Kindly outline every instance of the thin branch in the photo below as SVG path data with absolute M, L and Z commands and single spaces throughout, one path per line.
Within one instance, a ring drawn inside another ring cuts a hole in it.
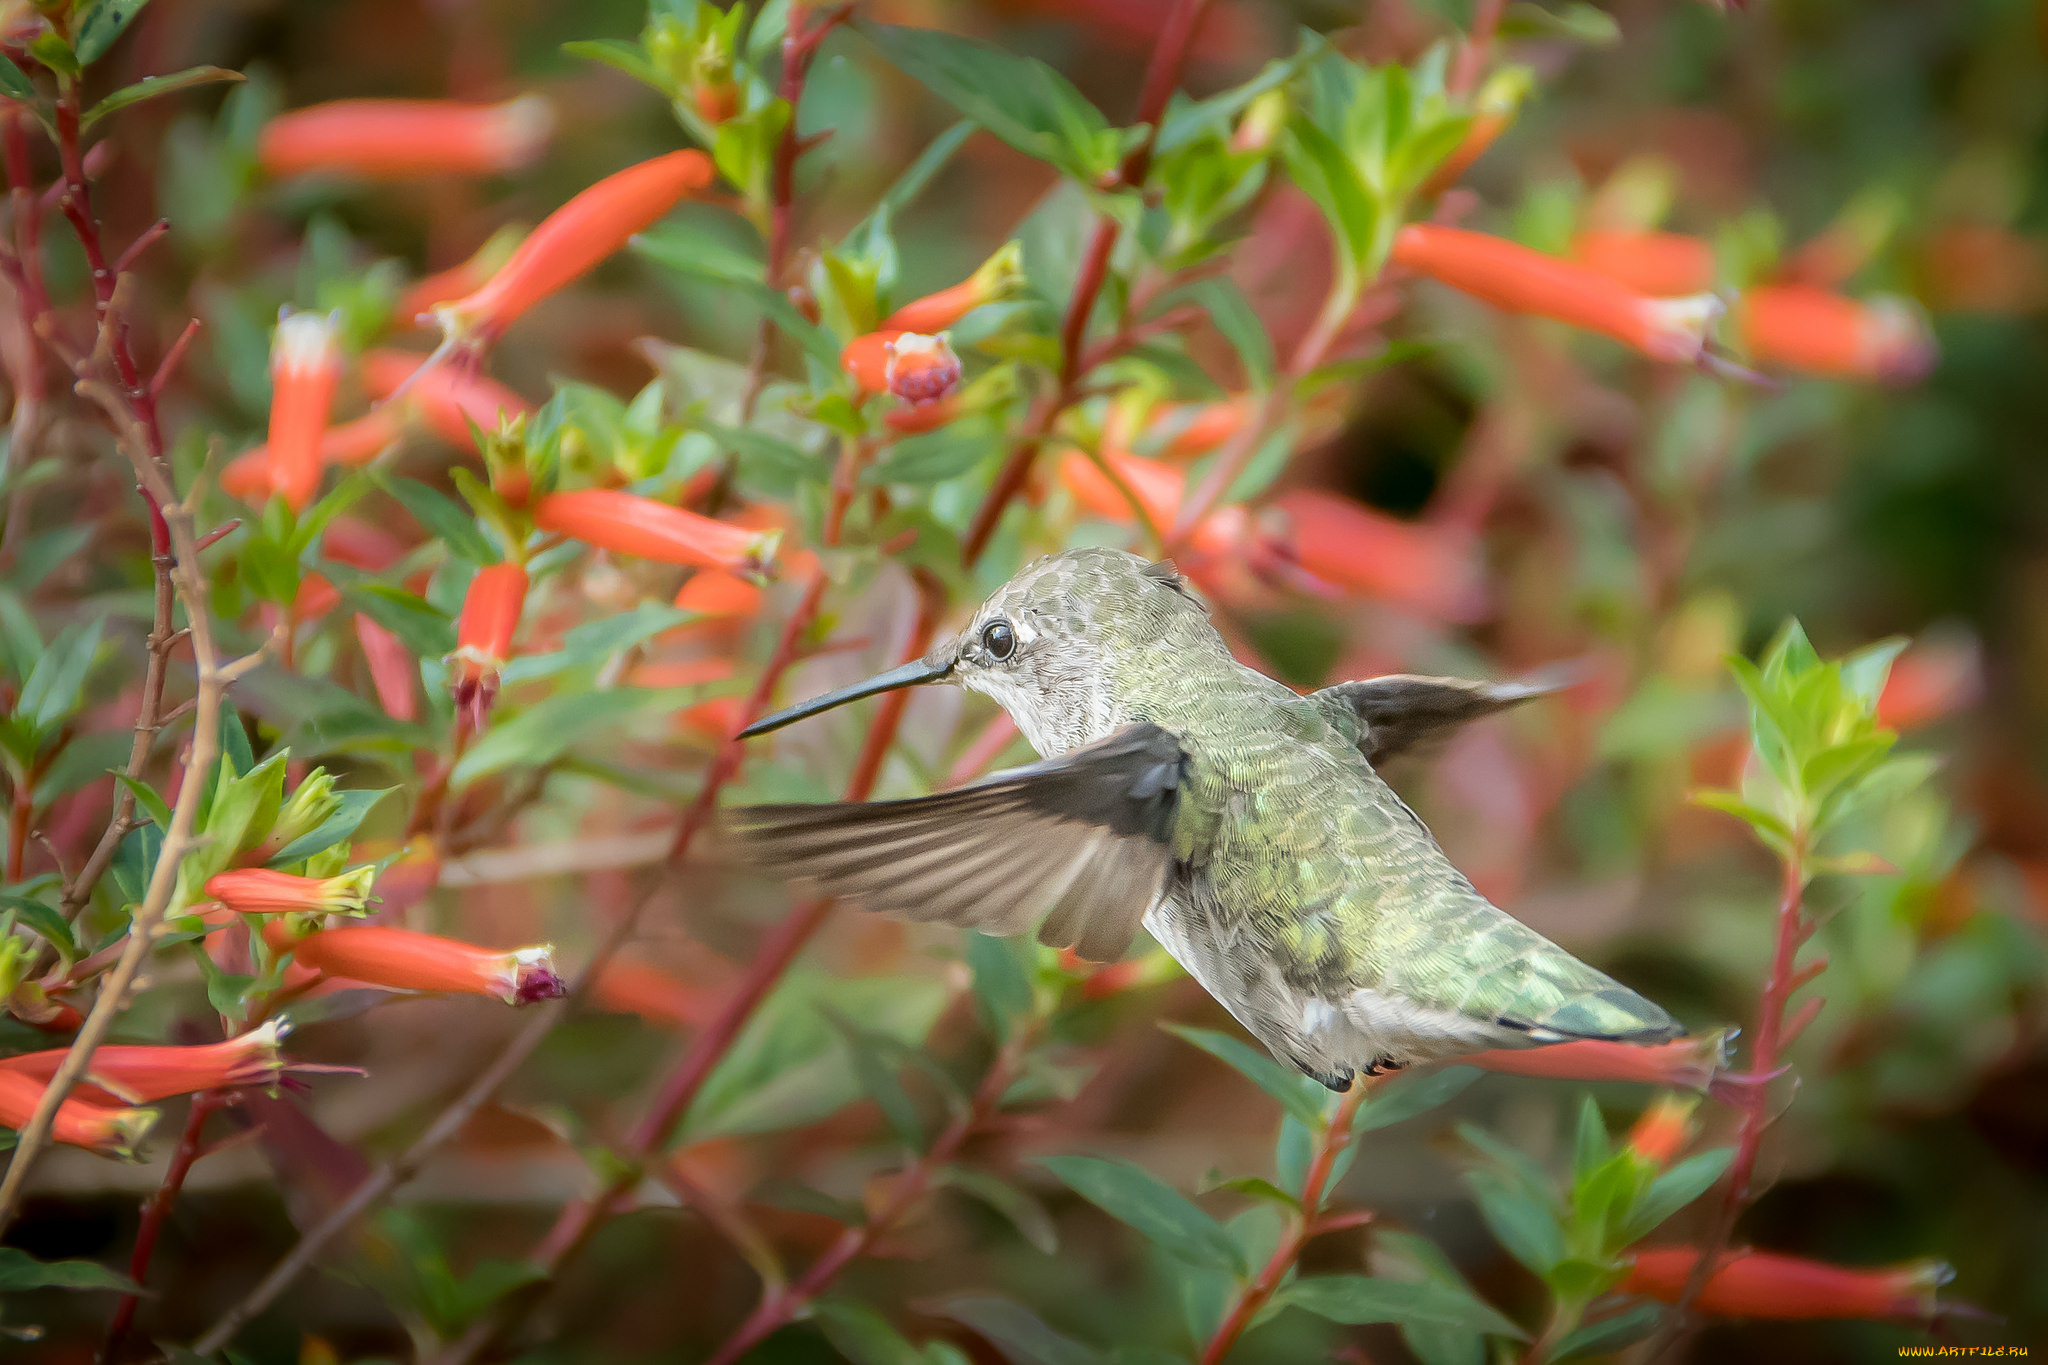
M 209 1117 L 226 1103 L 224 1091 L 211 1089 L 192 1096 L 186 1124 L 160 1185 L 144 1205 L 128 1270 L 129 1278 L 138 1285 L 144 1284 L 163 1227 L 193 1165 L 210 1151 L 202 1143 L 203 1130 Z M 140 1293 L 126 1293 L 117 1302 L 99 1358 L 102 1365 L 115 1365 L 132 1326 L 140 1304 Z

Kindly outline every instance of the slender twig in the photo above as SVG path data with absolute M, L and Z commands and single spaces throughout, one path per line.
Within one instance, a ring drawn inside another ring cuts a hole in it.
M 210 1151 L 203 1144 L 203 1130 L 209 1117 L 225 1103 L 225 1092 L 211 1089 L 192 1096 L 185 1127 L 159 1187 L 144 1204 L 128 1271 L 129 1278 L 139 1285 L 144 1284 L 163 1227 L 193 1165 Z M 103 1365 L 112 1365 L 118 1359 L 140 1305 L 140 1293 L 126 1293 L 117 1302 L 99 1358 Z
M 1121 231 L 1116 220 L 1106 215 L 1099 219 L 1086 249 L 1063 315 L 1059 380 L 1055 393 L 1036 407 L 1026 429 L 973 518 L 963 544 L 963 561 L 970 566 L 978 562 L 1005 510 L 1026 484 L 1031 468 L 1062 413 L 1073 404 L 1086 371 L 1084 347 L 1088 325 L 1107 277 L 1110 260 Z M 1135 120 L 1148 130 L 1122 163 L 1115 178 L 1117 186 L 1139 189 L 1149 169 L 1160 122 L 1210 0 L 1175 0 L 1148 61 Z
M 710 1357 L 706 1365 L 732 1365 L 758 1344 L 797 1317 L 834 1282 L 847 1265 L 869 1252 L 879 1240 L 895 1229 L 957 1155 L 967 1140 L 996 1113 L 1029 1041 L 1022 1030 L 1001 1048 L 968 1105 L 950 1122 L 930 1147 L 893 1181 L 887 1200 L 866 1222 L 846 1227 L 830 1248 L 798 1279 L 784 1288 L 768 1283 L 754 1311 Z
M 1335 1163 L 1351 1139 L 1352 1124 L 1371 1087 L 1361 1079 L 1339 1102 L 1327 1127 L 1321 1132 L 1299 1193 L 1300 1210 L 1290 1231 L 1252 1281 L 1243 1287 L 1201 1354 L 1198 1365 L 1217 1365 L 1275 1294 L 1310 1240 L 1336 1228 L 1357 1225 L 1362 1219 L 1352 1214 L 1326 1218 L 1320 1212 Z
M 1803 971 L 1796 967 L 1797 952 L 1813 932 L 1804 909 L 1804 892 L 1808 876 L 1806 837 L 1795 830 L 1789 848 L 1781 854 L 1781 877 L 1772 965 L 1760 997 L 1756 1035 L 1749 1068 L 1750 1074 L 1766 1078 L 1779 1072 L 1783 1050 L 1811 1015 L 1787 1025 L 1786 1012 L 1790 995 L 1818 975 L 1823 962 Z M 1680 1297 L 1666 1315 L 1644 1358 L 1654 1361 L 1682 1350 L 1691 1307 L 1722 1259 L 1741 1214 L 1754 1197 L 1753 1180 L 1763 1134 L 1771 1121 L 1768 1086 L 1754 1085 L 1735 1092 L 1729 1098 L 1740 1110 L 1735 1153 L 1723 1182 L 1721 1204 Z

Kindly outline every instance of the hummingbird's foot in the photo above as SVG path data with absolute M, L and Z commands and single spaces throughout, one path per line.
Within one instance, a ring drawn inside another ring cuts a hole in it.
M 1382 1075 L 1395 1073 L 1405 1069 L 1406 1063 L 1396 1061 L 1382 1053 L 1363 1069 L 1363 1074 L 1368 1077 L 1377 1077 Z

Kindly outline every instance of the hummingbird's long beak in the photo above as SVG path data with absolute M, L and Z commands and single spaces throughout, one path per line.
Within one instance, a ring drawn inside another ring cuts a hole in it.
M 742 739 L 770 732 L 855 700 L 904 687 L 943 681 L 953 671 L 955 656 L 948 651 L 910 662 L 863 681 L 825 693 L 760 719 L 739 733 Z

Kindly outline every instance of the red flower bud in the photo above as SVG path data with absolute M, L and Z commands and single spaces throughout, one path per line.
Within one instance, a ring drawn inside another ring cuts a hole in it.
M 325 974 L 395 990 L 493 996 L 509 1004 L 528 1004 L 565 995 L 567 986 L 554 969 L 551 945 L 540 945 L 500 953 L 450 939 L 389 926 L 353 925 L 317 931 L 294 942 L 275 924 L 265 931 L 267 940 L 281 950 L 290 949 L 297 964 Z
M 287 1026 L 274 1019 L 251 1031 L 224 1042 L 194 1046 L 103 1045 L 93 1052 L 86 1080 L 97 1084 L 82 1087 L 81 1098 L 95 1099 L 94 1091 L 111 1101 L 147 1102 L 224 1086 L 272 1084 L 285 1069 L 279 1046 Z M 54 1077 L 68 1049 L 53 1049 L 19 1055 L 0 1061 L 0 1070 L 18 1073 L 45 1084 Z
M 296 110 L 269 121 L 258 138 L 257 157 L 263 170 L 274 177 L 331 169 L 374 180 L 428 175 L 495 174 L 515 169 L 533 160 L 546 145 L 554 119 L 545 100 L 528 95 L 500 105 L 473 105 L 431 100 L 343 100 Z
M 340 376 L 340 358 L 335 336 L 336 320 L 330 315 L 302 312 L 282 316 L 275 331 L 271 354 L 273 390 L 269 424 L 268 459 L 270 488 L 295 511 L 302 510 L 316 495 L 323 467 L 322 442 Z
M 503 417 L 531 413 L 533 406 L 500 383 L 462 366 L 437 364 L 421 372 L 426 357 L 400 350 L 378 349 L 363 354 L 360 363 L 361 382 L 373 398 L 385 398 L 405 386 L 397 402 L 419 414 L 436 434 L 451 444 L 475 450 L 472 428 L 488 433 L 495 431 Z
M 1668 297 L 1701 293 L 1713 287 L 1716 270 L 1714 251 L 1710 243 L 1700 238 L 1670 232 L 1597 230 L 1580 231 L 1572 240 L 1572 257 L 1581 265 L 1645 295 Z
M 323 466 L 355 467 L 368 463 L 400 439 L 402 432 L 397 413 L 380 408 L 352 421 L 323 429 L 319 437 L 318 458 Z M 242 453 L 227 465 L 221 475 L 221 488 L 233 497 L 252 502 L 267 497 L 272 491 L 271 445 L 266 444 Z
M 1402 266 L 1510 312 L 1536 314 L 1613 337 L 1655 360 L 1682 363 L 1694 362 L 1704 349 L 1707 327 L 1722 307 L 1710 294 L 1681 299 L 1653 299 L 1578 264 L 1541 253 L 1500 237 L 1432 224 L 1410 224 L 1396 235 L 1392 258 Z
M 577 280 L 669 211 L 681 198 L 712 183 L 714 172 L 710 159 L 696 150 L 684 150 L 663 155 L 622 170 L 582 191 L 549 216 L 518 246 L 502 268 L 479 290 L 434 310 L 444 330 L 452 337 L 490 341 L 537 302 Z
M 1467 1054 L 1458 1063 L 1509 1074 L 1582 1081 L 1632 1081 L 1704 1093 L 1726 1066 L 1727 1034 L 1716 1033 L 1649 1046 L 1599 1040 L 1585 1040 L 1525 1049 L 1508 1049 Z
M 1939 1262 L 1923 1261 L 1887 1268 L 1849 1268 L 1786 1255 L 1740 1250 L 1726 1253 L 1694 1304 L 1699 1311 L 1712 1315 L 1783 1320 L 1931 1318 L 1937 1310 L 1936 1290 L 1953 1277 L 1951 1269 Z M 1698 1260 L 1699 1252 L 1688 1246 L 1640 1250 L 1619 1288 L 1666 1302 L 1677 1302 Z
M 595 489 L 554 493 L 540 499 L 533 510 L 536 527 L 615 552 L 668 563 L 732 570 L 758 571 L 773 556 L 778 534 L 755 532 L 647 498 L 616 490 Z
M 156 1110 L 106 1107 L 68 1096 L 58 1109 L 49 1134 L 57 1142 L 129 1158 L 159 1117 Z M 0 1069 L 0 1126 L 18 1129 L 29 1123 L 48 1082 L 13 1070 Z
M 364 910 L 376 869 L 366 866 L 333 877 L 316 878 L 257 868 L 224 871 L 210 878 L 205 885 L 205 893 L 233 911 L 256 914 L 299 913 L 359 913 Z
M 1631 1129 L 1628 1138 L 1628 1146 L 1642 1161 L 1655 1168 L 1665 1168 L 1689 1142 L 1693 1132 L 1692 1115 L 1698 1104 L 1697 1097 L 1682 1098 L 1665 1094 L 1654 1100 Z
M 853 339 L 842 351 L 842 366 L 866 393 L 890 393 L 913 405 L 931 404 L 945 397 L 957 386 L 961 376 L 960 362 L 945 337 L 882 329 Z
M 951 326 L 972 309 L 1013 296 L 1024 283 L 1021 245 L 1013 240 L 997 251 L 966 280 L 901 306 L 879 325 L 878 331 L 935 334 Z
M 523 565 L 508 562 L 482 567 L 471 580 L 458 623 L 458 647 L 450 657 L 450 683 L 457 709 L 474 729 L 481 729 L 498 687 L 500 673 L 511 654 L 511 644 L 529 588 L 529 577 Z
M 1756 361 L 1822 377 L 1900 384 L 1915 382 L 1931 370 L 1937 357 L 1934 342 L 1919 314 L 1903 300 L 1883 297 L 1860 301 L 1805 284 L 1760 286 L 1746 292 L 1741 303 L 1739 323 L 1742 344 Z

